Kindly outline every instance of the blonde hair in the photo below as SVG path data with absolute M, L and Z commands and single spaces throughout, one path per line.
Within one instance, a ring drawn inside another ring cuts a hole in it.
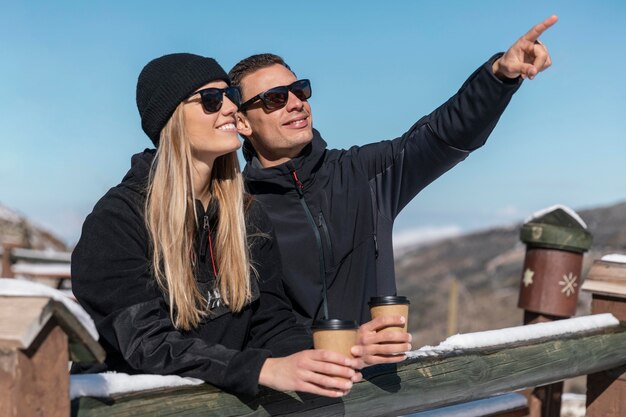
M 194 274 L 194 266 L 197 260 L 195 255 L 194 242 L 198 227 L 193 184 L 191 147 L 185 132 L 183 105 L 180 104 L 162 131 L 151 171 L 145 208 L 145 218 L 152 245 L 152 267 L 157 284 L 169 298 L 170 316 L 176 328 L 189 330 L 197 326 L 205 315 L 209 313 L 207 298 L 199 291 Z M 210 198 L 215 198 L 219 207 L 215 246 L 216 287 L 219 291 L 223 302 L 232 312 L 240 312 L 251 299 L 250 264 L 244 213 L 244 187 L 236 153 L 232 152 L 216 158 L 212 169 L 209 186 Z

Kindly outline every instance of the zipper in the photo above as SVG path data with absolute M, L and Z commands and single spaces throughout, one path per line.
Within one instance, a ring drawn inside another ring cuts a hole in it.
M 313 230 L 316 240 L 319 255 L 320 275 L 323 286 L 322 290 L 324 319 L 329 319 L 327 295 L 327 287 L 324 257 L 324 252 L 322 244 L 322 240 L 320 234 L 319 229 L 307 204 L 304 198 L 303 185 L 298 178 L 295 170 L 293 167 L 291 171 L 294 181 L 295 187 L 298 193 L 300 202 L 305 213 L 307 219 Z
M 377 240 L 377 236 L 375 232 L 373 235 L 373 239 L 375 247 L 375 259 L 377 259 L 379 255 L 379 249 Z
M 209 232 L 209 219 L 206 213 L 203 217 L 203 226 L 200 241 L 200 256 L 203 263 L 206 259 L 208 242 Z
M 332 243 L 324 216 L 322 211 L 320 211 L 318 218 L 318 226 L 322 231 L 324 238 L 323 240 L 326 245 L 325 245 L 327 252 L 329 260 L 332 262 Z

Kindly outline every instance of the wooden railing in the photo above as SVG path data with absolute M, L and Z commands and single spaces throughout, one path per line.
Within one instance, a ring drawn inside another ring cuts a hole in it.
M 48 278 L 56 280 L 56 287 L 60 288 L 65 280 L 70 279 L 70 265 L 71 253 L 69 252 L 38 250 L 22 248 L 12 244 L 4 244 L 0 250 L 0 254 L 2 259 L 2 272 L 1 276 L 7 278 L 12 278 L 16 276 L 23 276 L 31 278 Z
M 196 416 L 272 416 L 276 415 L 321 416 L 394 416 L 470 402 L 495 395 L 550 385 L 574 377 L 588 375 L 587 417 L 617 417 L 626 415 L 626 264 L 596 261 L 583 287 L 593 294 L 592 313 L 611 313 L 620 321 L 616 325 L 592 331 L 583 330 L 536 339 L 478 348 L 460 348 L 433 355 L 416 355 L 398 365 L 383 365 L 364 369 L 364 381 L 355 384 L 348 395 L 339 400 L 292 392 L 279 392 L 264 388 L 255 398 L 244 398 L 229 394 L 207 384 L 112 395 L 105 398 L 81 397 L 70 402 L 72 416 L 168 416 L 173 415 Z M 56 254 L 5 246 L 2 255 L 4 271 L 37 274 L 36 267 L 42 265 L 49 275 L 54 266 L 65 265 L 69 270 L 69 254 Z M 560 394 L 551 399 L 551 387 L 546 387 L 538 408 L 534 391 L 526 407 L 512 412 L 484 415 L 505 417 L 519 416 L 527 412 L 532 417 L 551 417 L 560 404 Z M 539 322 L 568 316 L 549 311 L 554 305 L 554 299 L 542 298 L 545 305 L 534 311 L 543 314 Z M 79 353 L 86 341 L 73 342 L 70 336 L 70 347 Z M 522 290 L 533 283 L 532 275 L 527 281 L 524 277 Z M 558 285 L 579 286 L 573 281 L 562 281 Z M 72 335 L 72 326 L 61 326 L 67 334 Z M 5 314 L 9 324 L 11 320 L 8 310 Z M 575 306 L 574 298 L 565 300 Z M 561 274 L 550 274 L 558 280 Z M 64 314 L 57 314 L 57 320 L 62 319 Z M 565 288 L 557 287 L 564 294 Z
M 312 416 L 395 416 L 452 404 L 461 403 L 494 395 L 552 383 L 574 377 L 626 366 L 626 327 L 620 326 L 594 334 L 580 332 L 565 336 L 561 335 L 532 342 L 521 342 L 510 345 L 472 350 L 455 351 L 433 357 L 409 359 L 398 365 L 375 366 L 364 370 L 364 381 L 354 385 L 349 395 L 340 399 L 331 399 L 291 392 L 283 393 L 265 389 L 255 398 L 240 398 L 207 385 L 122 395 L 102 399 L 83 397 L 74 401 L 72 407 L 74 416 L 155 416 L 174 415 L 197 416 L 271 416 L 275 415 Z

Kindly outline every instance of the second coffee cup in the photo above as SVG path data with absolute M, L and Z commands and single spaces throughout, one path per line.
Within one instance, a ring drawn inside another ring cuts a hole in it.
M 398 331 L 407 332 L 409 307 L 410 302 L 405 296 L 379 296 L 377 297 L 371 297 L 369 303 L 370 311 L 372 319 L 383 316 L 403 316 L 405 320 L 404 326 L 390 326 L 383 329 L 380 331 Z
M 350 358 L 354 358 L 350 351 L 352 346 L 357 345 L 357 336 L 358 326 L 356 322 L 347 320 L 329 319 L 331 320 L 317 320 L 313 322 L 312 327 L 314 345 L 315 349 L 324 349 L 336 352 Z

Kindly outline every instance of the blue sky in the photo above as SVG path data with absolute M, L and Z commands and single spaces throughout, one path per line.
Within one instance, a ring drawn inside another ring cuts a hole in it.
M 131 155 L 152 144 L 141 130 L 135 103 L 136 79 L 142 67 L 152 58 L 171 52 L 190 52 L 215 57 L 227 70 L 244 56 L 269 51 L 283 56 L 299 76 L 312 79 L 314 94 L 311 100 L 315 126 L 331 146 L 342 148 L 398 136 L 454 93 L 472 71 L 496 52 L 504 50 L 533 25 L 555 13 L 561 20 L 542 37 L 552 54 L 553 66 L 534 80 L 523 84 L 485 146 L 422 192 L 396 220 L 397 233 L 438 229 L 471 230 L 517 221 L 543 207 L 559 203 L 578 209 L 626 201 L 626 78 L 622 72 L 626 65 L 626 1 L 553 1 L 529 2 L 473 1 L 396 1 L 238 2 L 88 1 L 31 1 L 4 2 L 0 7 L 0 142 L 0 201 L 62 236 L 70 245 L 77 240 L 83 219 L 107 189 L 117 184 L 128 168 Z

